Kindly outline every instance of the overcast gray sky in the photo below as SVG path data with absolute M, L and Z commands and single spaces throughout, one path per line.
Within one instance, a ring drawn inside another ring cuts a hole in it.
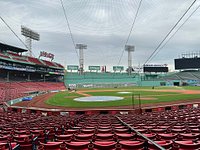
M 90 65 L 106 65 L 108 69 L 112 66 L 117 65 L 134 18 L 140 0 L 63 0 L 64 5 L 66 10 L 73 36 L 76 43 L 83 43 L 88 45 L 88 49 L 84 51 L 85 64 L 85 68 Z M 37 58 L 40 51 L 47 51 L 55 54 L 55 61 L 65 65 L 78 65 L 78 58 L 73 46 L 64 16 L 60 0 L 0 0 L 0 14 L 4 19 L 19 36 L 20 38 L 24 39 L 20 32 L 21 24 L 39 33 L 41 37 L 39 42 L 35 41 L 33 43 L 33 52 Z M 143 0 L 139 13 L 128 44 L 131 45 L 135 45 L 136 49 L 133 55 L 133 66 L 138 66 L 139 64 L 143 64 L 176 22 L 182 15 L 193 1 L 194 0 Z M 177 58 L 181 53 L 190 52 L 196 52 L 200 50 L 200 8 L 194 14 L 169 42 L 149 63 L 154 64 L 169 64 L 170 69 L 173 69 L 174 58 Z M 24 48 L 24 47 L 2 21 L 0 21 L 0 41 L 5 43 Z M 181 23 L 191 14 L 193 10 L 197 8 L 200 3 L 200 1 L 198 0 L 186 16 Z M 127 66 L 127 53 L 125 52 L 122 58 L 120 65 Z

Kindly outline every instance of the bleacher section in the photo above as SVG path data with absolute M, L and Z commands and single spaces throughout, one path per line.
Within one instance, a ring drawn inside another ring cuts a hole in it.
M 192 108 L 190 109 L 183 109 L 164 112 L 144 113 L 140 115 L 132 114 L 123 114 L 113 115 L 109 114 L 89 115 L 76 115 L 68 116 L 70 115 L 62 116 L 44 116 L 37 114 L 15 113 L 11 112 L 5 113 L 0 113 L 0 145 L 4 145 L 8 144 L 12 147 L 19 145 L 22 150 L 34 149 L 43 150 L 73 150 L 77 149 L 82 150 L 137 150 L 165 150 L 198 150 L 200 147 L 200 108 Z
M 33 63 L 37 65 L 42 65 L 43 66 L 44 65 L 39 59 L 32 57 L 28 57 L 28 60 Z
M 175 83 L 179 83 L 178 85 L 189 85 L 193 86 L 195 85 L 199 85 L 200 81 L 200 71 L 196 70 L 188 70 L 184 71 L 176 72 L 172 72 L 165 74 L 141 74 L 141 78 L 142 80 L 140 85 L 144 85 L 146 86 L 152 85 L 151 81 L 152 83 L 153 81 L 155 86 L 160 86 L 161 84 L 159 85 L 159 81 L 161 83 L 165 83 L 166 86 L 177 86 L 177 84 L 173 84 Z M 148 82 L 150 82 L 150 84 L 148 85 Z M 144 84 L 143 83 L 144 81 Z
M 46 91 L 63 90 L 65 89 L 64 83 L 60 82 L 56 83 L 57 82 L 0 82 L 0 102 L 2 102 L 14 99 L 21 97 L 26 96 L 31 92 L 32 92 L 41 91 L 39 92 Z
M 164 77 L 164 79 L 173 80 L 198 80 L 198 79 L 194 74 L 193 76 L 193 72 L 180 72 L 170 75 Z
M 86 86 L 91 85 L 94 87 L 103 87 L 105 86 L 106 88 L 106 85 L 111 87 L 112 85 L 116 86 L 115 85 L 121 86 L 119 85 L 128 85 L 126 84 L 132 85 L 136 85 L 139 80 L 139 74 L 135 73 L 129 75 L 126 73 L 106 73 L 88 72 L 83 72 L 85 73 L 81 75 L 77 73 L 73 72 L 67 72 L 65 75 L 65 83 L 68 85 L 72 84 L 76 84 L 78 88 L 79 87 L 83 87 Z
M 59 68 L 63 68 L 63 66 L 59 64 L 52 62 L 45 60 L 40 59 L 32 57 L 24 56 L 25 55 L 20 55 L 17 53 L 12 52 L 8 51 L 9 52 L 3 52 L 5 53 L 0 52 L 0 59 L 4 59 L 3 60 L 5 59 L 11 61 L 17 61 L 15 62 L 19 61 L 21 63 L 28 63 L 34 65 L 46 66 L 50 67 Z
M 194 86 L 199 85 L 200 81 L 200 71 L 190 70 L 186 71 L 183 71 L 175 73 L 168 75 L 165 76 L 160 79 L 162 79 L 166 81 L 177 82 L 178 82 L 181 84 L 179 85 L 183 85 L 181 83 L 184 83 L 185 85 L 189 85 Z

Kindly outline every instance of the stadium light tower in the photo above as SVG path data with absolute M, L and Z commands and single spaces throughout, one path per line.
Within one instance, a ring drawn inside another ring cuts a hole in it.
M 32 40 L 34 40 L 39 41 L 40 39 L 40 35 L 36 32 L 26 27 L 22 26 L 21 27 L 21 33 L 24 37 L 25 35 L 25 41 L 29 52 L 29 56 L 32 56 Z
M 83 74 L 84 66 L 84 58 L 83 49 L 87 49 L 87 45 L 83 44 L 76 44 L 76 49 L 79 49 L 79 66 L 80 64 L 79 68 L 80 70 L 80 74 Z
M 129 52 L 128 53 L 128 74 L 130 75 L 132 71 L 132 54 L 131 53 L 135 51 L 135 47 L 132 45 L 125 45 L 125 51 Z

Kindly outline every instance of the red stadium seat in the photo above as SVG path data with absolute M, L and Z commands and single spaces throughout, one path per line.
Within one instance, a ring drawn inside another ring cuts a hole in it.
M 166 149 L 168 149 L 172 148 L 172 146 L 173 142 L 171 141 L 153 141 L 162 147 Z M 149 143 L 149 149 L 152 150 L 157 150 L 158 148 L 150 142 Z
M 81 129 L 80 132 L 83 133 L 88 134 L 95 133 L 95 129 Z
M 70 142 L 74 137 L 74 135 L 72 134 L 67 134 L 63 135 L 55 135 L 55 140 L 61 142 L 67 142 L 65 141 Z
M 90 143 L 89 141 L 79 142 L 81 141 L 74 141 L 70 142 L 66 142 L 66 144 L 67 148 L 71 150 L 75 150 L 80 149 L 81 150 L 86 149 L 84 150 L 88 149 L 88 147 Z
M 104 140 L 102 141 L 109 140 L 113 140 L 113 138 L 114 134 L 109 133 L 105 134 L 104 133 L 100 133 L 95 135 L 94 134 L 94 139 L 97 140 Z
M 117 133 L 126 133 L 130 130 L 128 129 L 125 128 L 124 130 L 124 128 L 120 129 L 116 129 L 115 127 L 114 132 Z
M 196 141 L 196 142 L 189 140 L 187 141 L 174 141 L 174 149 L 178 149 L 177 148 L 180 150 L 180 149 L 183 150 L 195 150 L 200 148 L 200 141 Z
M 117 140 L 133 140 L 135 135 L 136 134 L 128 133 L 116 133 L 115 135 Z
M 178 137 L 180 140 L 195 140 L 199 138 L 200 136 L 200 134 L 196 133 L 180 133 Z
M 158 134 L 158 138 L 162 140 L 175 140 L 177 138 L 178 134 L 171 133 L 168 133 L 164 134 Z
M 122 150 L 132 150 L 130 149 L 138 150 L 142 150 L 144 147 L 144 142 L 140 141 L 132 141 L 126 140 L 124 141 L 119 141 L 119 143 L 121 146 Z
M 111 128 L 107 128 L 105 129 L 97 129 L 97 133 L 103 133 L 107 134 L 108 133 L 112 133 L 112 129 Z
M 66 148 L 66 144 L 62 142 L 53 142 L 41 143 L 40 141 L 38 150 L 65 150 Z
M 91 133 L 93 134 L 76 134 L 74 138 L 75 141 L 88 141 L 93 139 L 93 135 L 95 134 Z
M 158 128 L 152 128 L 151 131 L 153 133 L 165 133 L 166 131 L 166 129 Z
M 114 141 L 95 141 L 94 143 L 93 141 L 94 147 L 95 149 L 102 150 L 110 150 L 115 148 L 116 142 Z

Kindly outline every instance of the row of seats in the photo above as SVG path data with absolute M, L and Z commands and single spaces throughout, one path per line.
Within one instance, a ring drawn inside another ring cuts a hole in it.
M 129 150 L 133 149 L 138 150 L 148 149 L 153 150 L 159 149 L 151 141 L 147 141 L 144 137 L 147 137 L 165 149 L 184 150 L 196 150 L 200 148 L 200 131 L 199 133 L 200 123 L 199 115 L 200 109 L 196 108 L 194 109 L 187 109 L 172 111 L 162 112 L 144 113 L 140 115 L 132 114 L 125 114 L 111 115 L 112 114 L 97 115 L 52 116 L 44 116 L 37 114 L 1 113 L 0 117 L 1 121 L 0 132 L 0 143 L 14 145 L 14 146 L 19 145 L 20 149 L 28 150 L 29 149 L 49 150 L 80 149 L 92 149 L 90 150 L 107 149 Z M 175 129 L 182 129 L 174 133 L 173 130 L 170 130 L 171 126 Z M 191 131 L 195 128 L 195 132 Z M 185 129 L 184 132 L 180 131 Z
M 62 65 L 55 62 L 53 62 L 45 60 L 40 59 L 33 57 L 31 57 L 23 55 L 18 55 L 20 54 L 13 52 L 10 51 L 6 52 L 0 52 L 0 57 L 7 58 L 7 59 L 16 60 L 27 63 L 36 64 L 42 66 L 47 66 L 59 68 L 63 68 L 63 66 Z
M 6 101 L 17 98 L 22 97 L 28 95 L 29 92 L 40 91 L 45 91 L 60 90 L 64 90 L 65 88 L 64 83 L 50 82 L 0 82 L 0 102 Z

